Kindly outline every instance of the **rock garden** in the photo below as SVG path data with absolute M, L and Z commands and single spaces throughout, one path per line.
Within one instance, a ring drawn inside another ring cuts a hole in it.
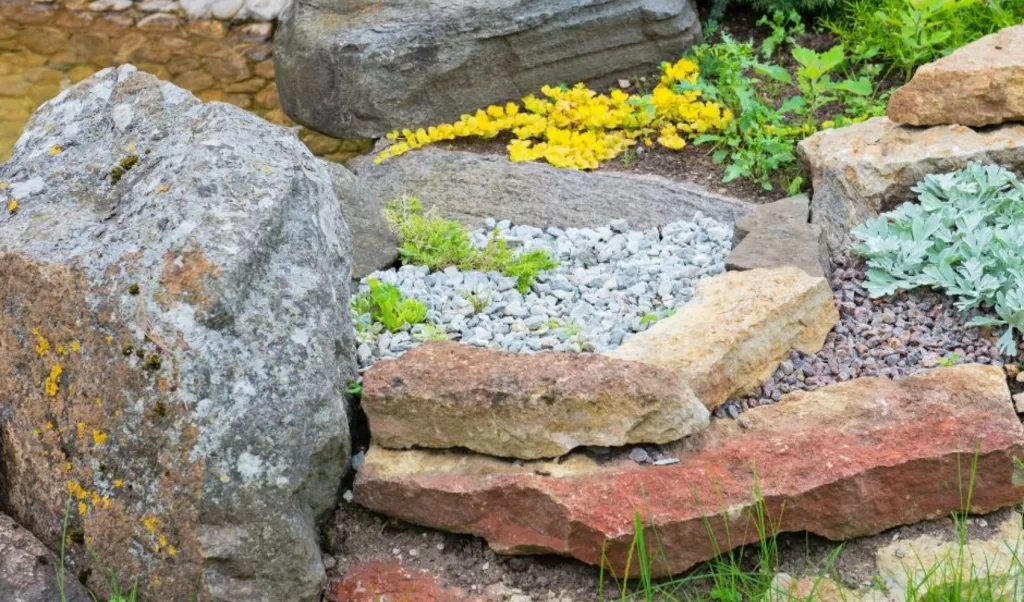
M 38 602 L 155 600 L 177 602 L 654 602 L 990 602 L 1024 600 L 1024 69 L 1024 4 L 1017 0 L 828 0 L 447 2 L 65 2 L 30 4 L 0 1 L 1 123 L 17 123 L 17 138 L 0 170 L 0 601 Z

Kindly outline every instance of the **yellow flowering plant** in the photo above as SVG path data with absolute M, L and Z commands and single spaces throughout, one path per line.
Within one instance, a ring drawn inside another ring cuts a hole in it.
M 720 131 L 732 118 L 732 113 L 717 103 L 703 100 L 701 91 L 695 89 L 679 90 L 677 85 L 683 82 L 695 83 L 699 75 L 696 63 L 684 57 L 676 63 L 663 63 L 661 79 L 651 94 L 642 96 L 614 90 L 609 94 L 600 94 L 580 83 L 572 87 L 543 86 L 540 97 L 530 94 L 517 103 L 490 106 L 471 115 L 463 115 L 457 122 L 412 130 L 393 131 L 386 136 L 393 143 L 374 159 L 378 163 L 433 143 L 471 137 L 492 139 L 503 133 L 513 136 L 507 147 L 511 161 L 545 161 L 556 167 L 576 169 L 596 169 L 602 163 L 618 156 L 641 140 L 648 144 L 653 136 L 662 147 L 680 151 L 695 136 Z

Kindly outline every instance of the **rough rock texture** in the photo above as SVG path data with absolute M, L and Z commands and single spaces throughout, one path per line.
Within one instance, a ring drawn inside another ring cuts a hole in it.
M 530 355 L 494 351 L 453 342 L 426 343 L 395 360 L 379 362 L 364 375 L 362 405 L 367 415 L 373 440 L 383 447 L 404 449 L 412 447 L 441 448 L 462 447 L 495 456 L 528 459 L 556 457 L 582 445 L 619 446 L 631 443 L 667 443 L 705 429 L 710 415 L 678 375 L 644 364 L 611 359 L 599 355 L 552 352 Z
M 975 538 L 968 530 L 968 539 L 963 547 L 956 541 L 944 540 L 930 534 L 907 540 L 899 540 L 877 551 L 876 559 L 878 574 L 893 600 L 923 599 L 928 600 L 948 599 L 943 594 L 944 588 L 959 581 L 963 591 L 970 591 L 972 583 L 977 583 L 987 596 L 990 587 L 995 600 L 1024 600 L 1024 573 L 1021 569 L 1020 559 L 1024 551 L 1024 533 L 1019 515 L 1015 515 L 998 526 L 996 533 L 990 538 Z
M 383 602 L 393 600 L 398 602 L 497 602 L 482 595 L 471 595 L 462 588 L 446 587 L 431 572 L 421 569 L 412 569 L 404 567 L 399 560 L 375 560 L 358 564 L 348 571 L 343 580 L 331 584 L 327 591 L 326 598 L 327 602 Z
M 354 374 L 354 336 L 347 307 L 351 242 L 328 172 L 290 132 L 226 104 L 198 102 L 191 94 L 127 66 L 100 72 L 43 105 L 29 123 L 9 162 L 0 166 L 0 204 L 18 199 L 17 212 L 0 215 L 0 505 L 51 548 L 59 547 L 61 524 L 69 492 L 75 501 L 71 528 L 83 536 L 69 551 L 80 569 L 98 561 L 92 576 L 101 590 L 107 566 L 139 578 L 146 599 L 232 601 L 317 600 L 326 579 L 317 544 L 316 517 L 334 506 L 349 450 L 344 389 Z
M 404 196 L 418 196 L 427 207 L 437 206 L 443 214 L 473 227 L 482 227 L 487 217 L 540 227 L 601 227 L 614 220 L 625 219 L 633 229 L 643 230 L 682 220 L 692 220 L 698 211 L 722 223 L 731 224 L 754 208 L 751 204 L 714 193 L 697 185 L 677 182 L 662 177 L 609 172 L 586 173 L 533 162 L 514 163 L 502 156 L 424 148 L 374 166 L 371 155 L 354 160 L 349 166 L 372 193 L 372 202 L 382 209 L 388 201 Z
M 949 55 L 917 69 L 912 80 L 891 95 L 887 112 L 889 119 L 895 122 L 916 125 L 949 125 L 983 126 L 1024 121 L 1024 23 L 984 37 L 955 51 Z
M 57 557 L 28 531 L 4 514 L 0 513 L 0 600 L 7 602 L 89 602 L 90 598 L 84 589 L 70 571 L 65 578 L 65 599 L 60 599 L 57 572 L 59 565 Z
M 645 331 L 626 340 L 622 346 L 608 353 L 612 357 L 652 364 L 678 373 L 707 407 L 713 409 L 733 397 L 758 387 L 794 349 L 809 354 L 817 352 L 839 317 L 828 282 L 824 278 L 810 276 L 798 268 L 784 267 L 731 273 L 700 280 L 694 298 L 671 316 L 658 322 Z
M 371 448 L 356 479 L 355 501 L 375 511 L 430 527 L 482 536 L 498 552 L 512 554 L 557 553 L 598 565 L 604 549 L 611 567 L 621 576 L 632 541 L 634 511 L 654 528 L 647 541 L 657 541 L 652 570 L 655 575 L 675 574 L 717 554 L 707 530 L 710 526 L 722 551 L 758 539 L 752 520 L 754 489 L 759 486 L 767 515 L 780 520 L 779 531 L 808 531 L 837 541 L 927 519 L 947 516 L 961 507 L 958 474 L 966 481 L 972 458 L 977 454 L 973 510 L 983 512 L 1018 503 L 1024 493 L 1013 459 L 1024 453 L 1024 430 L 1012 409 L 1004 373 L 996 367 L 974 365 L 940 369 L 901 381 L 863 378 L 812 392 L 790 394 L 779 404 L 754 408 L 737 421 L 716 420 L 700 435 L 664 448 L 678 457 L 676 465 L 640 466 L 622 454 L 599 461 L 577 452 L 558 462 L 513 463 L 466 453 Z
M 396 0 L 385 3 L 370 1 L 296 0 L 281 17 L 274 56 L 283 109 L 295 120 L 325 134 L 340 137 L 379 137 L 393 128 L 423 126 L 456 120 L 461 115 L 494 103 L 516 100 L 554 82 L 610 84 L 617 78 L 648 72 L 667 58 L 677 56 L 701 38 L 700 24 L 692 0 L 503 0 L 482 3 L 477 0 Z
M 915 197 L 910 189 L 928 174 L 952 171 L 963 168 L 971 161 L 990 162 L 1020 172 L 1024 169 L 1024 125 L 1006 125 L 980 131 L 961 126 L 939 126 L 923 129 L 896 125 L 883 116 L 851 126 L 819 132 L 801 141 L 798 146 L 799 153 L 811 173 L 814 193 L 811 204 L 811 222 L 822 226 L 830 248 L 834 250 L 840 247 L 847 232 L 864 221 Z
M 323 162 L 330 174 L 346 222 L 350 229 L 352 244 L 352 280 L 358 280 L 378 270 L 386 269 L 398 261 L 398 240 L 390 228 L 383 214 L 383 208 L 373 201 L 370 193 L 354 174 L 340 164 L 329 162 Z
M 733 247 L 737 246 L 752 232 L 768 229 L 776 225 L 780 222 L 791 223 L 808 223 L 810 214 L 809 204 L 810 200 L 807 194 L 801 194 L 770 203 L 755 206 L 751 211 L 737 220 L 734 226 L 734 234 Z
M 853 591 L 841 586 L 825 576 L 805 577 L 798 579 L 786 573 L 778 573 L 772 581 L 768 590 L 760 602 L 787 602 L 812 600 L 816 602 L 865 602 L 876 599 L 880 601 L 891 602 L 879 593 L 877 598 L 869 598 L 870 594 L 864 597 Z
M 798 267 L 810 275 L 823 277 L 829 272 L 830 262 L 828 250 L 822 229 L 817 225 L 808 223 L 809 213 L 809 198 L 804 194 L 757 207 L 738 221 L 735 227 L 734 243 L 735 247 L 727 259 L 727 269 L 738 271 L 760 268 L 770 268 L 786 266 Z

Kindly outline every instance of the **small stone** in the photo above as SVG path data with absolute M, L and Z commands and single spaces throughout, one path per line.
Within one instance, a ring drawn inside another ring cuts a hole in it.
M 1018 393 L 1012 396 L 1015 409 L 1018 414 L 1024 414 L 1024 393 Z
M 641 464 L 647 462 L 649 457 L 647 451 L 640 447 L 636 447 L 631 450 L 630 455 L 630 459 L 637 463 Z

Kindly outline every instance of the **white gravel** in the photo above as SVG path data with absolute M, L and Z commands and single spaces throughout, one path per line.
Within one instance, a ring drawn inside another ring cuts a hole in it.
M 398 286 L 404 295 L 427 303 L 429 328 L 421 324 L 392 334 L 377 324 L 370 324 L 369 316 L 355 316 L 359 332 L 358 360 L 363 370 L 379 359 L 394 357 L 420 343 L 431 330 L 445 332 L 448 338 L 483 347 L 526 353 L 548 350 L 573 351 L 603 351 L 619 346 L 628 335 L 646 329 L 649 324 L 690 300 L 699 279 L 724 272 L 726 258 L 731 248 L 733 228 L 697 213 L 693 221 L 683 221 L 647 231 L 630 231 L 624 219 L 596 229 L 544 229 L 488 220 L 488 228 L 472 232 L 474 242 L 482 249 L 494 227 L 508 241 L 509 247 L 523 249 L 546 248 L 559 262 L 559 267 L 541 274 L 526 295 L 516 290 L 516 280 L 496 273 L 462 272 L 452 267 L 432 274 L 424 266 L 405 266 L 367 276 Z M 366 278 L 360 283 L 359 292 L 367 291 Z M 483 306 L 478 313 L 473 302 Z

